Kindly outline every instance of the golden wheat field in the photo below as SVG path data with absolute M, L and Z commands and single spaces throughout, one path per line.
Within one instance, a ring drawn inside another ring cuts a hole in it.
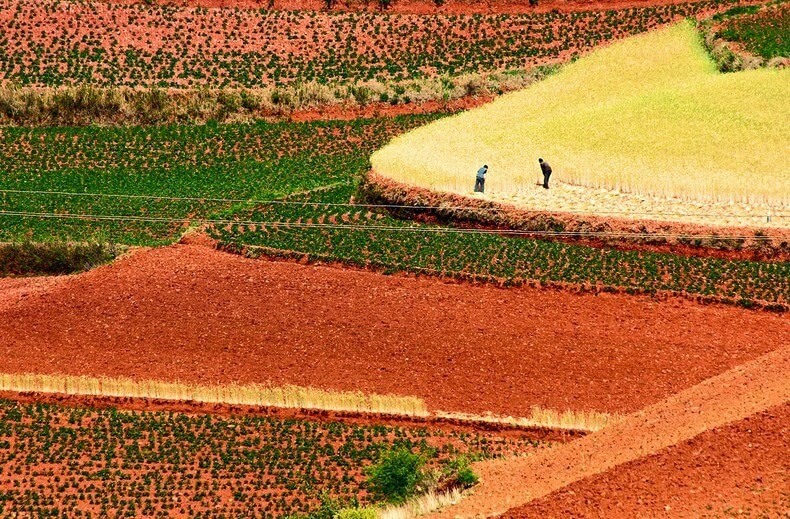
M 553 167 L 552 181 L 642 195 L 725 203 L 758 204 L 781 210 L 790 202 L 790 89 L 790 70 L 761 69 L 727 74 L 719 73 L 703 48 L 696 29 L 686 21 L 671 27 L 624 40 L 583 57 L 557 74 L 526 89 L 502 97 L 488 105 L 424 126 L 397 138 L 372 156 L 373 170 L 398 181 L 456 193 L 471 193 L 476 170 L 485 163 L 490 166 L 485 192 L 501 197 L 517 197 L 538 189 L 539 157 L 545 158 Z

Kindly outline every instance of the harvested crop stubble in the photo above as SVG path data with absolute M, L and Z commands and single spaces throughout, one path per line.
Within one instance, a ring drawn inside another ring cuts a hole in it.
M 521 92 L 506 95 L 491 104 L 423 127 L 397 138 L 371 158 L 374 171 L 399 181 L 464 194 L 471 192 L 470 178 L 483 162 L 491 165 L 487 191 L 509 197 L 535 188 L 537 157 L 546 157 L 553 166 L 556 180 L 593 187 L 696 200 L 743 201 L 785 211 L 790 199 L 790 105 L 783 100 L 790 98 L 790 70 L 763 70 L 720 75 L 700 43 L 697 31 L 688 22 L 622 41 L 579 60 L 553 76 Z
M 567 411 L 561 412 L 549 409 L 543 409 L 534 405 L 526 417 L 498 416 L 490 414 L 482 415 L 476 415 L 464 413 L 453 413 L 439 412 L 435 413 L 438 417 L 478 423 L 507 424 L 522 427 L 548 427 L 554 429 L 562 429 L 578 431 L 596 431 L 619 419 L 620 415 L 590 411 Z
M 92 396 L 141 400 L 149 399 L 179 402 L 212 403 L 234 406 L 270 407 L 303 410 L 318 410 L 414 417 L 434 417 L 443 420 L 473 424 L 496 424 L 519 427 L 591 432 L 601 429 L 620 416 L 590 411 L 560 411 L 533 406 L 528 416 L 522 417 L 453 413 L 442 411 L 429 411 L 423 398 L 408 396 L 369 394 L 358 391 L 336 391 L 290 385 L 277 387 L 263 384 L 237 384 L 209 385 L 158 380 L 136 380 L 124 378 L 77 376 L 30 373 L 0 373 L 0 391 L 79 396 Z

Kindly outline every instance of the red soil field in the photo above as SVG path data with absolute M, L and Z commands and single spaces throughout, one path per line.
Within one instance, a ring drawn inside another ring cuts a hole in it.
M 573 11 L 601 9 L 612 9 L 675 4 L 682 0 L 541 0 L 535 5 L 531 5 L 529 0 L 445 0 L 438 1 L 414 0 L 394 0 L 385 12 L 403 14 L 424 14 L 437 13 L 460 14 L 491 13 L 516 13 L 543 12 L 552 10 Z M 234 8 L 300 10 L 326 10 L 326 0 L 152 0 L 157 5 L 177 6 Z M 381 11 L 379 2 L 372 0 L 334 0 L 332 10 L 339 11 Z M 146 0 L 105 0 L 111 3 L 124 4 L 148 4 Z
M 0 84 L 16 83 L 34 87 L 89 84 L 105 86 L 180 88 L 211 87 L 259 87 L 316 81 L 333 83 L 374 79 L 384 81 L 530 67 L 563 62 L 576 53 L 585 52 L 601 44 L 660 26 L 687 16 L 703 15 L 722 6 L 713 1 L 603 12 L 529 14 L 509 16 L 459 16 L 452 14 L 331 13 L 299 10 L 163 8 L 146 4 L 130 6 L 95 2 L 58 2 L 54 0 L 0 0 Z
M 687 500 L 690 509 L 712 506 L 744 506 L 750 501 L 749 490 L 759 483 L 758 476 L 771 487 L 773 496 L 787 500 L 787 459 L 785 444 L 786 411 L 776 411 L 790 402 L 790 347 L 786 346 L 738 366 L 635 413 L 631 414 L 595 433 L 532 456 L 483 462 L 475 467 L 482 483 L 470 497 L 434 515 L 432 519 L 491 516 L 507 512 L 507 517 L 540 516 L 584 517 L 603 515 L 610 517 L 684 516 L 682 504 L 673 510 L 676 499 Z M 767 411 L 783 421 L 773 424 L 765 422 L 766 435 L 746 433 L 746 438 L 736 438 L 742 430 L 760 431 L 763 427 L 740 424 L 733 430 L 723 432 L 715 430 Z M 727 446 L 753 448 L 757 463 L 745 461 L 747 456 Z M 724 470 L 712 479 L 705 478 L 715 472 L 716 465 L 722 468 L 742 468 L 744 473 L 731 474 Z M 766 502 L 754 501 L 759 506 L 772 507 L 770 493 Z M 750 478 L 753 482 L 745 488 L 738 487 Z M 688 497 L 692 490 L 700 495 Z M 681 488 L 672 488 L 677 481 Z
M 431 409 L 523 415 L 534 405 L 559 409 L 629 412 L 637 410 L 787 343 L 790 327 L 786 316 L 717 305 L 702 305 L 681 299 L 660 300 L 621 294 L 581 294 L 531 288 L 505 289 L 331 267 L 246 259 L 192 244 L 138 252 L 92 272 L 57 280 L 51 284 L 32 278 L 27 292 L 17 280 L 0 280 L 0 371 L 99 375 L 201 382 L 265 382 L 424 397 Z
M 693 517 L 755 514 L 759 516 L 780 517 L 790 513 L 790 458 L 787 451 L 787 440 L 790 435 L 790 402 L 732 424 L 710 430 L 692 439 L 666 449 L 657 454 L 622 465 L 602 474 L 578 482 L 522 507 L 508 512 L 502 517 L 513 518 L 582 517 L 626 517 L 667 515 L 674 517 Z

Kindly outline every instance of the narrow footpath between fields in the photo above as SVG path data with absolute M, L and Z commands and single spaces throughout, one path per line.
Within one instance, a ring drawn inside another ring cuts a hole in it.
M 790 347 L 785 347 L 712 378 L 667 399 L 628 416 L 600 431 L 570 443 L 528 457 L 480 463 L 477 469 L 481 476 L 481 483 L 469 498 L 434 515 L 432 519 L 467 517 L 487 517 L 503 513 L 512 518 L 544 516 L 535 513 L 547 510 L 558 511 L 553 505 L 532 509 L 527 503 L 545 496 L 551 501 L 550 493 L 578 481 L 580 491 L 585 488 L 585 478 L 603 473 L 619 465 L 655 454 L 668 447 L 678 444 L 710 430 L 790 402 Z M 662 479 L 675 471 L 671 465 L 655 473 L 644 473 L 644 478 Z M 765 466 L 764 470 L 770 478 L 774 471 L 783 470 L 781 466 Z M 727 491 L 728 478 L 722 478 L 718 483 Z M 786 478 L 778 478 L 778 483 L 788 490 Z M 621 494 L 612 493 L 613 499 L 624 499 Z M 643 514 L 645 508 L 637 505 L 636 510 Z M 786 456 L 782 456 L 786 471 L 788 463 Z M 632 489 L 620 489 L 627 494 Z M 725 451 L 724 456 L 733 456 Z

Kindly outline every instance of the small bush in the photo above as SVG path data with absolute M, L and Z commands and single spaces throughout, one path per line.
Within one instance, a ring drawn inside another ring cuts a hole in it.
M 422 456 L 412 453 L 408 448 L 398 447 L 382 453 L 379 462 L 368 470 L 368 483 L 373 494 L 380 498 L 392 503 L 399 504 L 415 494 L 420 488 L 426 477 L 423 471 L 425 461 Z
M 346 508 L 339 510 L 333 519 L 378 519 L 378 514 L 374 508 L 367 507 L 365 508 Z
M 478 483 L 479 477 L 475 474 L 471 468 L 469 458 L 465 456 L 460 456 L 448 463 L 446 476 L 449 486 L 464 488 L 468 488 L 473 486 Z

